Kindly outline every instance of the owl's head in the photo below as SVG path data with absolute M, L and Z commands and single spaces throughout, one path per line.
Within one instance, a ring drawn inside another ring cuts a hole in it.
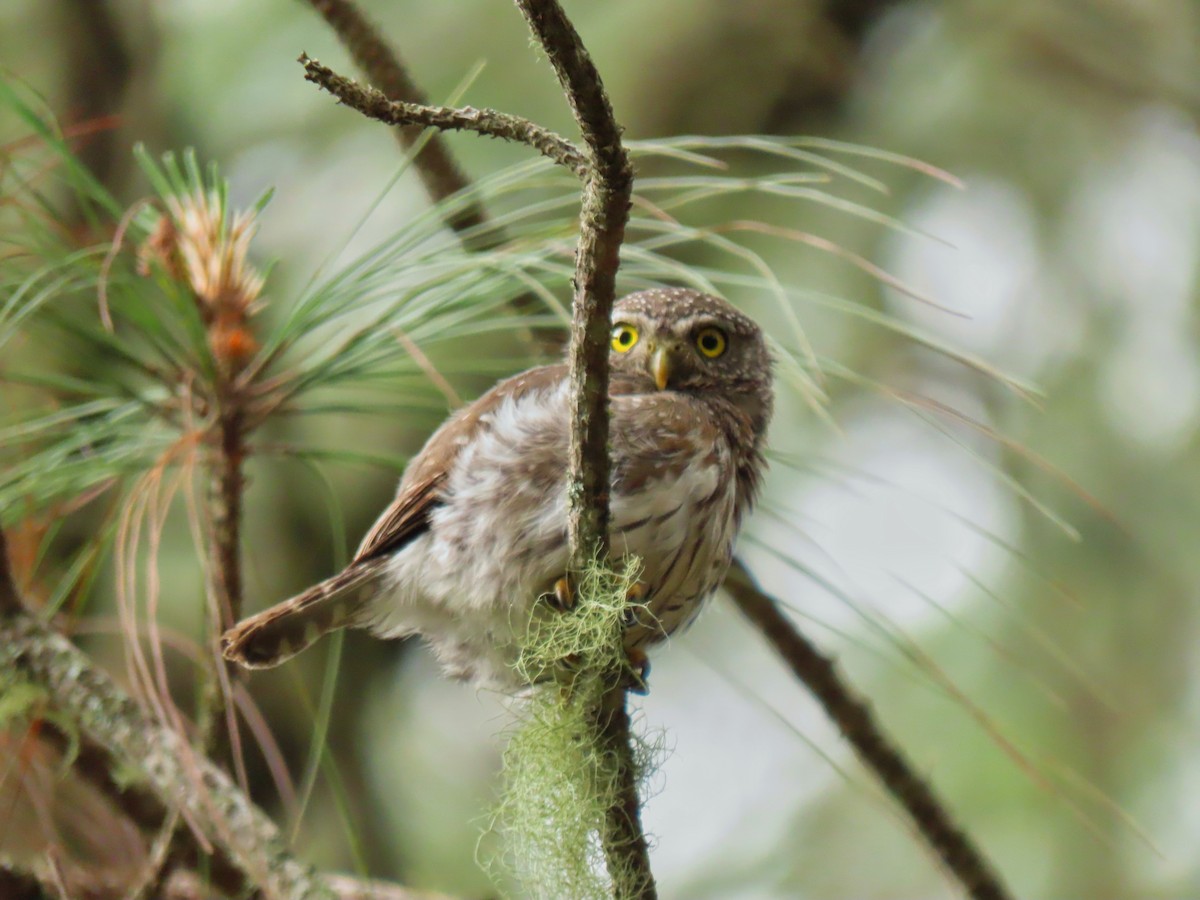
M 657 389 L 719 394 L 743 409 L 758 428 L 764 427 L 771 411 L 772 389 L 771 359 L 760 327 L 723 299 L 688 289 L 664 288 L 636 292 L 621 299 L 614 305 L 610 363 L 612 372 L 637 377 L 647 377 Z

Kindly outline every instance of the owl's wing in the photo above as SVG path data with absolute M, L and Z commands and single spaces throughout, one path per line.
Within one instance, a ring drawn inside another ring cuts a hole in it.
M 427 530 L 432 512 L 442 501 L 444 486 L 462 448 L 472 440 L 484 417 L 507 399 L 560 382 L 568 374 L 565 365 L 554 365 L 535 368 L 501 382 L 450 419 L 435 432 L 407 469 L 395 499 L 383 512 L 364 538 L 354 558 L 354 563 L 365 562 L 396 551 Z

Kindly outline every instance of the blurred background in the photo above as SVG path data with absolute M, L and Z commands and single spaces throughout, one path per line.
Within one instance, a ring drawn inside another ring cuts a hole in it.
M 902 334 L 815 304 L 795 309 L 828 376 L 828 422 L 785 389 L 771 439 L 776 456 L 766 496 L 740 547 L 750 567 L 844 669 L 1022 898 L 1125 900 L 1200 897 L 1200 471 L 1197 303 L 1200 287 L 1200 8 L 1193 0 L 829 0 L 578 0 L 564 3 L 594 55 L 630 138 L 755 133 L 826 136 L 913 157 L 955 174 L 962 190 L 906 167 L 873 165 L 891 192 L 872 203 L 913 228 L 906 234 L 814 205 L 794 226 L 838 241 L 937 302 L 914 301 L 838 256 L 780 241 L 759 248 L 788 282 L 839 297 L 935 336 L 1030 387 L 1025 397 L 978 371 L 916 349 Z M 277 261 L 267 293 L 284 306 L 335 244 L 344 241 L 397 169 L 392 137 L 305 84 L 295 58 L 303 50 L 346 73 L 353 70 L 323 22 L 296 0 L 7 0 L 0 8 L 0 64 L 40 92 L 64 124 L 105 120 L 80 151 L 98 176 L 127 203 L 147 193 L 129 150 L 139 140 L 155 151 L 190 146 L 221 164 L 243 204 L 273 185 L 277 194 L 262 216 L 256 256 Z M 948 881 L 806 695 L 720 597 L 692 630 L 659 652 L 639 719 L 670 747 L 644 811 L 663 897 L 921 900 L 955 895 Z M 333 760 L 294 830 L 301 854 L 323 868 L 352 869 L 475 898 L 494 890 L 474 861 L 511 718 L 497 697 L 441 679 L 423 647 L 350 636 L 341 655 L 329 740 Z M 435 102 L 445 99 L 482 63 L 463 101 L 511 111 L 571 134 L 569 112 L 514 7 L 499 0 L 363 0 Z M 286 466 L 251 461 L 247 541 L 248 603 L 258 609 L 330 573 L 391 496 L 395 471 L 332 464 L 323 472 L 344 509 L 344 528 L 332 521 L 321 483 Z M 324 647 L 252 680 L 253 692 L 293 774 L 304 768 L 330 655 Z M 159 614 L 174 630 L 199 633 L 203 589 L 185 532 L 161 549 L 168 582 Z M 412 452 L 446 411 L 408 420 L 309 424 L 326 444 Z M 419 182 L 406 175 L 355 240 L 375 238 L 425 204 Z M 467 171 L 477 178 L 525 156 L 522 149 L 457 135 L 450 141 Z M 260 754 L 246 753 L 260 801 L 283 817 Z M 21 806 L 0 814 L 0 850 L 19 844 Z M 731 297 L 778 331 L 780 311 L 753 296 Z M 456 376 L 459 393 L 478 394 L 493 375 Z M 753 218 L 752 198 L 731 202 L 730 218 Z M 88 615 L 105 616 L 106 578 Z M 0 140 L 21 134 L 16 122 L 0 122 Z

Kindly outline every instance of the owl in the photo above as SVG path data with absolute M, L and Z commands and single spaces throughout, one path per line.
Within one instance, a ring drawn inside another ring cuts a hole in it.
M 447 674 L 506 690 L 522 687 L 513 667 L 538 604 L 569 608 L 566 481 L 570 424 L 567 365 L 533 368 L 502 382 L 442 424 L 406 469 L 396 496 L 369 531 L 348 567 L 331 578 L 233 627 L 223 637 L 224 656 L 252 669 L 282 663 L 332 629 L 357 626 L 389 639 L 418 633 L 430 644 Z M 646 650 L 692 620 L 704 600 L 718 589 L 729 565 L 740 524 L 755 501 L 764 469 L 763 444 L 773 405 L 771 361 L 760 327 L 724 300 L 691 290 L 672 288 L 633 292 L 614 305 L 610 356 L 611 552 L 615 560 L 632 555 L 639 560 L 637 616 L 629 616 L 624 645 L 634 666 L 644 666 Z

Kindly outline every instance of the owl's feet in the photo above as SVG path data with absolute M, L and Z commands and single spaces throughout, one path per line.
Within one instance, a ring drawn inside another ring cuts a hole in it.
M 568 576 L 564 575 L 556 580 L 551 590 L 541 595 L 541 599 L 545 601 L 550 607 L 560 612 L 568 612 L 576 606 L 576 597 L 573 586 Z
M 639 648 L 634 648 L 627 652 L 629 667 L 627 682 L 624 686 L 628 691 L 645 697 L 649 693 L 648 678 L 651 666 L 647 653 Z
M 625 600 L 626 605 L 622 615 L 622 623 L 626 629 L 634 627 L 638 622 L 638 613 L 647 593 L 646 585 L 641 582 L 636 582 L 627 590 Z

